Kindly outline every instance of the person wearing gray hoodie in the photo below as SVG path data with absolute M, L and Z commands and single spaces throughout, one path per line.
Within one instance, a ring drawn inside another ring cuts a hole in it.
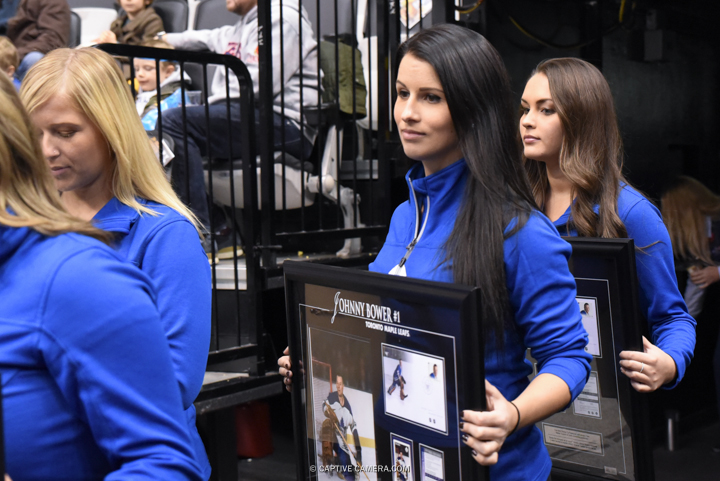
M 311 154 L 316 131 L 301 114 L 300 98 L 305 108 L 316 105 L 319 97 L 318 48 L 307 13 L 297 0 L 271 0 L 272 26 L 274 141 L 276 150 L 281 150 L 284 131 L 286 153 L 302 160 Z M 209 98 L 209 127 L 206 121 L 204 106 L 186 108 L 186 138 L 185 140 L 181 108 L 169 110 L 163 114 L 163 128 L 175 141 L 172 182 L 177 194 L 193 211 L 205 227 L 209 228 L 209 212 L 203 177 L 202 158 L 211 146 L 213 158 L 229 158 L 228 137 L 232 138 L 232 153 L 239 158 L 242 140 L 236 133 L 240 127 L 240 92 L 237 78 L 231 74 L 227 79 L 224 68 L 217 68 L 213 76 Z M 258 0 L 226 0 L 228 10 L 241 16 L 236 24 L 209 30 L 200 30 L 164 35 L 163 39 L 178 49 L 193 50 L 205 50 L 235 56 L 245 63 L 252 78 L 255 96 L 259 94 Z M 226 103 L 227 96 L 230 103 L 230 125 L 228 125 Z M 187 164 L 183 147 L 187 139 Z M 265 135 L 258 130 L 257 136 Z M 284 118 L 281 113 L 284 105 Z M 281 31 L 283 40 L 281 49 Z

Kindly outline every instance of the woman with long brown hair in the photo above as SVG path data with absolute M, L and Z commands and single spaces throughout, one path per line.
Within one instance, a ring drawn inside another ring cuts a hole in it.
M 542 61 L 528 80 L 521 102 L 520 134 L 523 142 L 525 163 L 536 202 L 562 235 L 611 238 L 631 237 L 635 240 L 640 306 L 649 324 L 651 341 L 644 338 L 644 352 L 623 351 L 620 355 L 622 372 L 630 379 L 634 388 L 641 392 L 653 391 L 661 387 L 674 387 L 681 380 L 692 357 L 695 344 L 695 321 L 689 314 L 678 289 L 674 271 L 672 245 L 658 209 L 628 183 L 622 175 L 623 149 L 610 88 L 601 72 L 588 62 L 573 57 Z

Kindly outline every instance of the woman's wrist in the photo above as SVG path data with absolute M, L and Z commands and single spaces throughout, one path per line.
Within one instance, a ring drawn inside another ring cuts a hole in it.
M 515 408 L 517 415 L 517 420 L 512 430 L 508 433 L 507 438 L 511 435 L 517 430 L 520 425 L 521 419 L 521 415 L 519 409 L 516 404 L 512 401 L 509 401 L 511 405 Z

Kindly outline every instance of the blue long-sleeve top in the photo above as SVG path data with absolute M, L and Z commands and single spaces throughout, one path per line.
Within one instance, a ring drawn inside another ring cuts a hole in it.
M 188 434 L 178 385 L 174 378 L 169 350 L 155 304 L 155 292 L 147 276 L 122 260 L 109 248 L 96 240 L 74 234 L 47 237 L 27 228 L 13 228 L 0 225 L 0 360 L 7 473 L 16 481 L 43 481 L 51 479 L 86 480 L 201 480 L 201 475 Z
M 582 391 L 590 371 L 591 356 L 584 350 L 588 340 L 576 302 L 576 286 L 567 264 L 571 249 L 546 217 L 538 212 L 533 212 L 524 227 L 504 240 L 504 261 L 507 290 L 517 330 L 507 331 L 504 352 L 498 352 L 491 341 L 485 347 L 485 378 L 500 390 L 507 400 L 514 400 L 528 385 L 532 367 L 525 357 L 526 348 L 531 348 L 533 356 L 538 362 L 538 373 L 554 374 L 566 382 L 573 400 Z M 426 178 L 421 164 L 415 165 L 406 176 L 412 197 L 397 208 L 392 218 L 386 241 L 370 269 L 376 272 L 389 273 L 406 253 L 406 249 L 417 233 L 420 237 L 405 264 L 406 276 L 453 283 L 452 262 L 445 262 L 445 244 L 454 225 L 462 199 L 469 170 L 463 159 Z M 547 480 L 552 463 L 543 443 L 540 431 L 533 425 L 519 430 L 507 438 L 499 454 L 498 463 L 490 468 L 492 480 L 509 481 Z M 510 232 L 516 223 L 514 219 L 506 228 L 506 233 Z
M 93 218 L 94 225 L 115 234 L 113 246 L 119 254 L 145 272 L 152 281 L 157 292 L 157 306 L 170 348 L 170 352 L 186 415 L 188 428 L 198 459 L 207 480 L 210 474 L 210 466 L 205 449 L 196 427 L 194 401 L 201 389 L 209 350 L 211 327 L 211 275 L 208 261 L 200 243 L 197 231 L 187 219 L 169 207 L 142 199 L 136 199 L 159 215 L 142 214 L 113 197 Z
M 651 342 L 673 358 L 677 368 L 677 376 L 675 381 L 664 388 L 673 388 L 681 381 L 693 356 L 696 339 L 696 322 L 689 314 L 684 300 L 678 289 L 671 241 L 659 210 L 641 194 L 631 187 L 622 182 L 618 202 L 618 213 L 636 247 L 636 265 L 639 288 L 638 294 L 641 311 L 647 319 L 651 336 Z M 577 237 L 577 232 L 574 228 L 568 229 L 568 221 L 571 217 L 571 207 L 554 223 L 561 235 Z M 597 214 L 600 207 L 596 204 L 593 208 Z

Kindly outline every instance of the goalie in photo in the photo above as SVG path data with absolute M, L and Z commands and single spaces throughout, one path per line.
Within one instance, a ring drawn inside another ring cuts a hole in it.
M 324 413 L 327 419 L 323 421 L 322 432 L 323 447 L 322 453 L 325 463 L 327 454 L 331 458 L 326 465 L 337 465 L 348 468 L 337 474 L 342 478 L 352 481 L 356 480 L 354 467 L 362 467 L 362 449 L 356 423 L 353 417 L 352 408 L 348 399 L 344 394 L 344 385 L 342 375 L 336 375 L 336 391 L 330 393 L 324 403 Z M 348 444 L 348 435 L 352 436 L 354 449 Z M 332 439 L 332 446 L 328 445 Z

